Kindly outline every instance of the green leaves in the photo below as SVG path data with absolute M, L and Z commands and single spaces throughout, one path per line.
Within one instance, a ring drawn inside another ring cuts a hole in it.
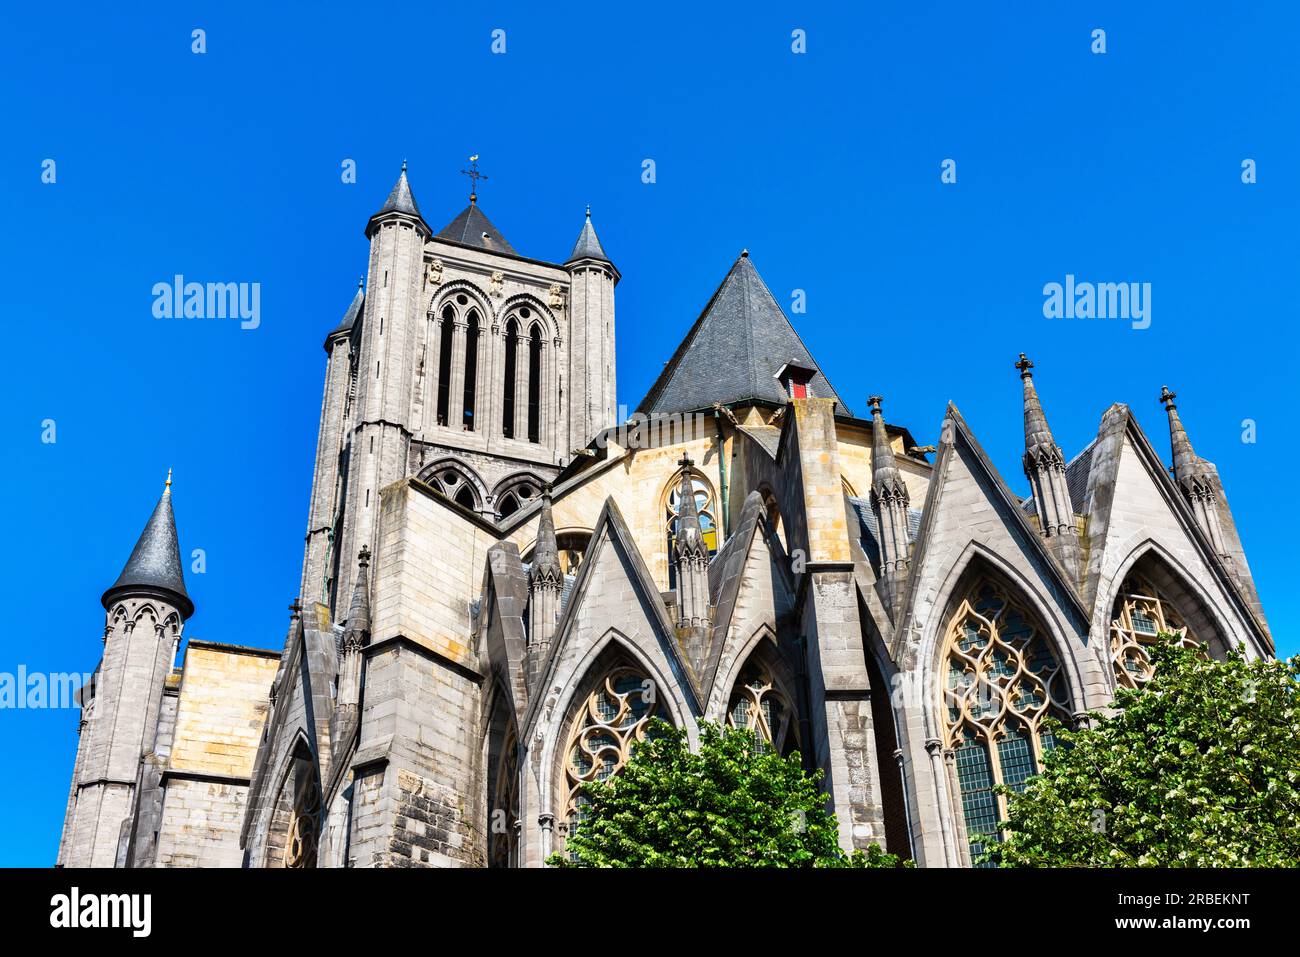
M 1167 640 L 1153 648 L 1154 676 L 1143 687 L 1118 691 L 1111 717 L 1094 713 L 1090 730 L 1056 732 L 1062 745 L 1046 757 L 1042 774 L 1030 779 L 1021 794 L 1002 787 L 1009 801 L 1006 841 L 992 846 L 989 857 L 1004 866 L 1294 867 L 1300 865 L 1300 659 L 1248 661 L 1237 651 L 1221 663 Z
M 797 753 L 785 759 L 763 747 L 751 731 L 701 724 L 699 752 L 690 752 L 685 732 L 658 721 L 652 735 L 638 746 L 618 776 L 583 787 L 587 803 L 581 824 L 567 840 L 565 854 L 551 855 L 551 865 L 586 867 L 900 867 L 898 859 L 875 846 L 848 857 L 838 846 L 838 824 L 818 786 L 821 775 L 804 773 Z

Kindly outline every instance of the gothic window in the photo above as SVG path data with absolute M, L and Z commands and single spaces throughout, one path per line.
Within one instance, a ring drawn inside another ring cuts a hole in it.
M 471 309 L 468 314 L 466 333 L 466 352 L 464 376 L 462 427 L 466 431 L 474 431 L 475 425 L 474 421 L 477 377 L 479 337 L 480 327 L 478 314 L 476 310 Z
M 992 792 L 995 785 L 1004 784 L 1018 790 L 1041 766 L 1043 755 L 1055 745 L 1054 737 L 1043 726 L 1046 717 L 1068 718 L 1069 698 L 1064 672 L 1047 636 L 1028 610 L 1012 600 L 1002 587 L 983 578 L 970 589 L 949 626 L 946 639 L 943 703 L 946 726 L 946 747 L 955 751 L 955 767 L 972 862 L 1000 837 L 997 824 L 1006 817 L 1006 799 Z
M 529 372 L 528 405 L 527 413 L 528 417 L 527 429 L 528 441 L 532 443 L 540 443 L 541 413 L 540 397 L 541 393 L 541 368 L 542 332 L 540 325 L 534 323 L 530 329 L 528 354 Z
M 712 487 L 702 475 L 693 472 L 693 485 L 701 529 L 710 559 L 716 553 L 718 546 L 718 531 L 716 523 L 717 507 Z M 680 475 L 671 482 L 665 505 L 665 526 L 668 552 L 669 588 L 676 588 L 676 572 L 675 545 L 678 517 L 678 502 L 681 486 Z
M 513 317 L 507 321 L 505 343 L 503 408 L 503 435 L 507 438 L 514 438 L 516 378 L 518 353 L 518 324 Z
M 497 509 L 500 518 L 506 518 L 531 502 L 537 495 L 539 490 L 536 482 L 522 481 L 512 486 L 506 491 L 497 495 Z
M 584 784 L 612 777 L 625 765 L 635 744 L 645 740 L 651 718 L 669 719 L 661 701 L 662 695 L 651 679 L 639 669 L 622 664 L 607 672 L 583 703 L 574 720 L 564 754 L 565 818 L 570 835 L 581 825 L 584 806 L 590 801 L 581 791 Z
M 768 668 L 759 662 L 752 661 L 745 666 L 732 692 L 727 713 L 727 723 L 730 727 L 745 728 L 754 732 L 761 748 L 771 750 L 784 757 L 798 749 L 795 713 L 788 698 L 777 686 Z
M 1118 686 L 1134 688 L 1148 681 L 1153 673 L 1147 648 L 1156 642 L 1159 634 L 1172 634 L 1184 647 L 1198 647 L 1199 643 L 1189 630 L 1186 623 L 1170 601 L 1147 579 L 1131 574 L 1124 581 L 1114 606 L 1111 628 L 1111 655 Z
M 300 741 L 294 752 L 289 769 L 277 800 L 267 838 L 265 865 L 272 868 L 313 868 L 317 866 L 319 838 L 323 824 L 323 803 L 316 770 L 309 751 Z
M 489 867 L 518 867 L 519 774 L 517 737 L 512 726 L 506 734 L 497 763 L 497 772 L 489 818 Z
M 561 568 L 564 575 L 569 576 L 576 574 L 585 556 L 586 551 L 589 546 L 591 535 L 589 531 L 578 530 L 559 533 L 557 537 L 557 543 Z
M 443 310 L 439 324 L 439 351 L 436 414 L 436 423 L 441 426 L 448 426 L 451 370 L 455 313 L 454 307 L 449 302 Z
M 443 493 L 447 497 L 468 509 L 478 510 L 478 496 L 473 485 L 464 474 L 454 468 L 448 467 L 437 469 L 427 480 L 430 485 Z

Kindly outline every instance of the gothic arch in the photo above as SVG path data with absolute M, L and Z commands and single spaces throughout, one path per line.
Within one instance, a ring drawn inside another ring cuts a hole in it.
M 492 501 L 499 517 L 504 519 L 525 507 L 538 498 L 542 487 L 545 483 L 543 479 L 530 471 L 521 471 L 508 476 L 497 483 L 492 492 Z M 514 497 L 512 503 L 509 497 Z
M 485 831 L 486 840 L 485 859 L 489 867 L 520 867 L 522 803 L 520 775 L 522 767 L 521 740 L 510 702 L 499 675 L 495 675 L 490 688 L 483 734 L 484 777 L 483 792 L 486 802 Z
M 431 300 L 428 314 L 432 319 L 441 316 L 443 307 L 450 303 L 455 306 L 459 314 L 463 314 L 471 305 L 476 306 L 489 327 L 497 322 L 497 314 L 492 305 L 491 299 L 475 284 L 467 280 L 458 279 L 447 283 L 441 287 Z M 463 295 L 468 301 L 463 303 L 458 300 Z
M 517 314 L 524 307 L 528 308 L 530 315 L 520 319 L 521 326 L 529 326 L 534 319 L 540 319 L 546 338 L 550 341 L 560 337 L 560 324 L 551 309 L 536 296 L 528 293 L 519 293 L 512 296 L 502 304 L 500 315 L 506 317 Z
M 424 466 L 418 474 L 419 480 L 433 487 L 457 503 L 474 511 L 480 511 L 484 506 L 487 496 L 486 486 L 475 470 L 458 459 L 444 458 Z
M 806 752 L 807 746 L 802 740 L 800 701 L 796 675 L 785 655 L 780 651 L 771 627 L 765 624 L 758 628 L 746 644 L 744 652 L 737 656 L 724 681 L 719 685 L 724 692 L 722 722 L 731 727 L 747 727 L 783 756 L 795 751 Z
M 1078 706 L 1070 693 L 1064 646 L 1024 592 L 984 562 L 971 563 L 945 607 L 937 667 L 923 687 L 928 707 L 937 711 L 938 744 L 943 750 L 948 787 L 940 792 L 951 800 L 951 818 L 957 826 L 959 856 L 968 866 L 999 839 L 998 825 L 1006 816 L 1006 797 L 994 793 L 997 785 L 1017 787 L 1042 768 L 1043 756 L 1056 746 L 1049 718 L 1068 723 Z
M 1212 657 L 1222 660 L 1233 645 L 1233 631 L 1219 611 L 1217 605 L 1201 584 L 1176 557 L 1154 540 L 1147 538 L 1131 548 L 1111 579 L 1105 600 L 1097 603 L 1098 634 L 1105 636 L 1106 659 L 1112 687 L 1135 683 L 1119 672 L 1116 657 L 1120 652 L 1120 645 L 1127 644 L 1132 652 L 1132 642 L 1117 641 L 1116 625 L 1121 604 L 1138 581 L 1149 584 L 1156 592 L 1151 598 L 1169 609 L 1158 614 L 1162 625 L 1169 628 L 1185 628 L 1189 641 L 1204 645 Z M 1126 670 L 1132 672 L 1133 661 Z
M 286 752 L 268 822 L 261 866 L 269 868 L 313 868 L 317 866 L 317 856 L 325 815 L 319 769 L 305 733 L 299 728 Z
M 567 828 L 581 817 L 581 785 L 588 781 L 605 779 L 621 770 L 636 743 L 645 738 L 651 718 L 660 718 L 680 728 L 684 726 L 682 718 L 673 711 L 678 698 L 673 684 L 666 683 L 655 667 L 630 644 L 610 634 L 585 660 L 581 680 L 572 684 L 552 736 L 542 756 L 542 799 L 554 809 L 556 828 L 555 849 L 561 849 Z
M 710 558 L 721 548 L 720 501 L 712 482 L 705 473 L 692 465 L 691 474 L 701 526 Z M 676 500 L 680 490 L 681 480 L 681 471 L 676 469 L 661 490 L 659 502 L 659 514 L 666 544 L 667 583 L 669 589 L 676 588 L 676 566 L 674 555 L 675 528 L 677 519 L 677 507 Z
M 659 701 L 666 713 L 665 720 L 679 728 L 685 728 L 692 748 L 697 744 L 697 731 L 688 706 L 677 683 L 626 636 L 611 627 L 571 668 L 553 676 L 550 685 L 563 689 L 555 701 L 539 711 L 529 724 L 533 734 L 543 732 L 543 741 L 537 764 L 539 772 L 540 814 L 553 814 L 557 823 L 561 822 L 566 809 L 558 794 L 564 780 L 563 764 L 564 751 L 573 727 L 574 717 L 590 694 L 592 689 L 615 665 L 625 662 L 642 671 L 660 692 Z

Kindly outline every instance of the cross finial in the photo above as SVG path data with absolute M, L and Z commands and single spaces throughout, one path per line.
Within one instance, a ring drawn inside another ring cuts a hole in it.
M 302 606 L 300 600 L 296 597 L 289 607 L 291 614 L 291 620 L 296 620 L 301 616 Z
M 358 564 L 359 568 L 363 570 L 369 567 L 371 553 L 369 548 L 367 545 L 363 545 L 359 553 Z
M 477 162 L 479 154 L 474 154 L 469 157 L 470 169 L 459 171 L 470 178 L 472 183 L 470 199 L 471 204 L 476 203 L 477 195 L 477 184 L 479 180 L 485 180 L 489 177 L 479 171 Z
M 543 482 L 541 489 L 541 493 L 544 498 L 550 498 L 554 489 L 550 482 Z
M 1176 393 L 1172 392 L 1167 386 L 1162 386 L 1162 391 L 1159 400 L 1164 406 L 1167 411 L 1176 408 L 1174 401 L 1176 397 Z
M 876 394 L 868 398 L 869 409 L 873 416 L 881 414 L 881 403 L 884 397 Z
M 1030 371 L 1033 367 L 1033 362 L 1027 359 L 1026 354 L 1022 352 L 1019 355 L 1019 359 L 1014 365 L 1021 373 L 1022 378 L 1033 376 Z
M 678 463 L 684 470 L 689 471 L 693 463 L 688 454 L 684 451 L 682 459 Z
M 172 469 L 169 467 L 165 484 L 165 490 L 169 490 L 171 486 L 172 482 Z

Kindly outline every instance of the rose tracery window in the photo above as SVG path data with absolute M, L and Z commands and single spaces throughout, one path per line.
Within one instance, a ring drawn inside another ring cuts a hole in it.
M 1050 716 L 1065 720 L 1069 714 L 1069 696 L 1063 669 L 1046 635 L 1027 609 L 1012 600 L 1003 588 L 984 578 L 968 592 L 947 631 L 943 701 L 946 724 L 946 746 L 955 752 L 955 767 L 972 862 L 999 836 L 997 823 L 1006 817 L 1006 799 L 992 792 L 995 785 L 1002 784 L 1018 789 L 1041 768 L 1043 755 L 1056 744 L 1042 722 Z
M 583 810 L 589 800 L 582 792 L 583 785 L 592 781 L 603 781 L 616 774 L 626 763 L 635 744 L 646 739 L 651 718 L 669 719 L 660 701 L 659 691 L 654 682 L 639 670 L 624 666 L 611 670 L 596 686 L 577 713 L 564 755 L 566 798 L 566 818 L 570 835 L 581 825 Z
M 305 759 L 295 759 L 294 805 L 284 848 L 284 867 L 298 869 L 313 868 L 317 866 L 318 840 L 322 824 L 322 797 L 314 769 Z
M 754 732 L 763 748 L 785 756 L 798 749 L 794 711 L 785 695 L 778 689 L 769 671 L 763 665 L 751 662 L 747 664 L 736 684 L 728 706 L 727 723 L 729 727 L 746 728 Z
M 1152 672 L 1148 648 L 1156 643 L 1160 634 L 1172 634 L 1184 647 L 1197 647 L 1199 643 L 1189 630 L 1186 623 L 1170 601 L 1147 579 L 1131 574 L 1125 579 L 1114 607 L 1111 628 L 1111 655 L 1118 686 L 1136 688 L 1150 679 Z

